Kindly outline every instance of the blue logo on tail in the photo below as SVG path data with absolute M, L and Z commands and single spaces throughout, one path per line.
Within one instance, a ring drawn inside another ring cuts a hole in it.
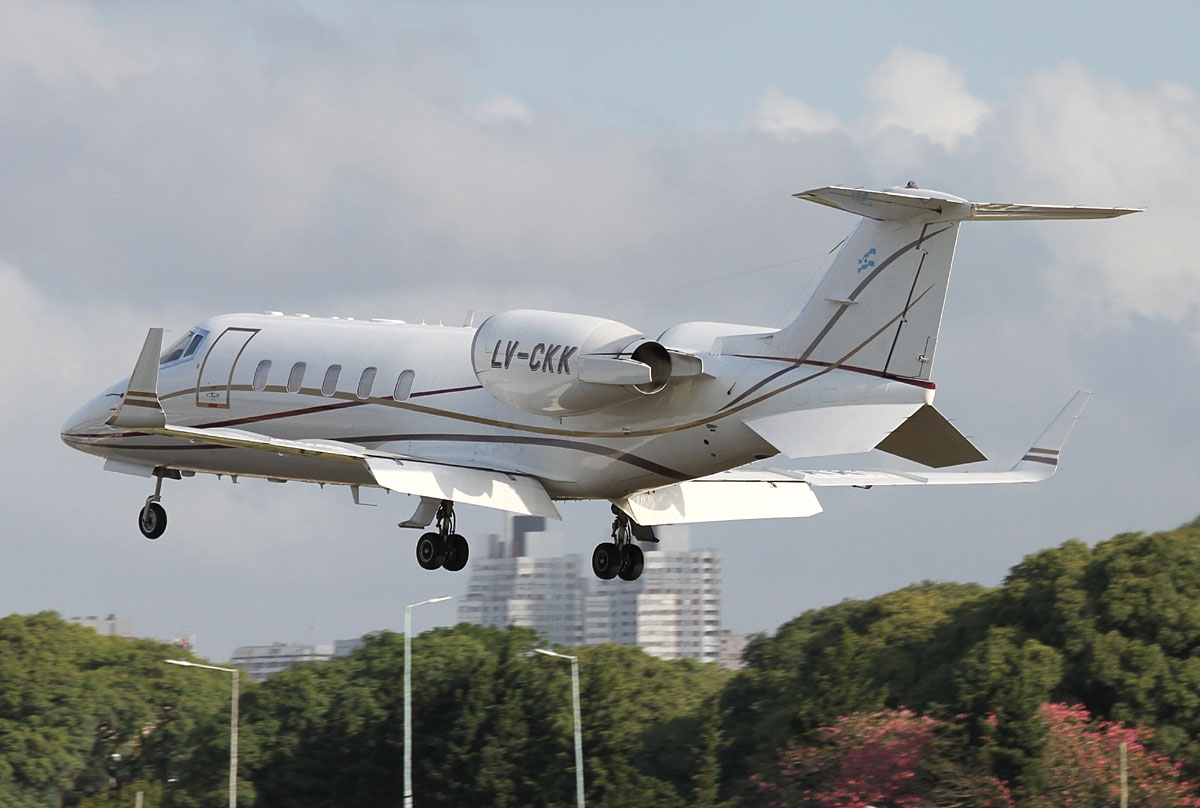
M 860 273 L 866 269 L 874 268 L 877 265 L 873 258 L 877 253 L 876 248 L 871 248 L 859 259 L 857 272 Z

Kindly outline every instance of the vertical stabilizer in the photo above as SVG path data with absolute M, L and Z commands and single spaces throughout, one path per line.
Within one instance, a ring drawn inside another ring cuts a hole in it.
M 777 355 L 819 365 L 840 366 L 894 378 L 928 381 L 931 372 L 959 226 L 962 221 L 1100 219 L 1124 215 L 1141 209 L 971 202 L 948 194 L 910 187 L 879 191 L 824 186 L 795 196 L 857 214 L 864 218 L 839 249 L 798 318 L 771 338 L 772 351 Z
M 796 320 L 774 336 L 774 353 L 822 365 L 838 365 L 888 376 L 922 380 L 929 380 L 960 221 L 969 217 L 970 202 L 946 194 L 912 189 L 873 192 L 823 187 L 796 196 L 856 213 L 864 217 L 834 256 L 815 291 Z

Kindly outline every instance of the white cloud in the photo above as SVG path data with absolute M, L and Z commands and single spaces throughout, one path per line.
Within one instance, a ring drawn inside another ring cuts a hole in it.
M 112 91 L 120 80 L 146 72 L 147 66 L 138 54 L 140 47 L 126 47 L 131 44 L 114 41 L 99 22 L 93 10 L 85 5 L 54 2 L 23 2 L 17 0 L 4 4 L 4 25 L 0 27 L 0 75 L 11 81 L 24 71 L 44 84 L 56 87 L 74 83 L 86 83 Z
M 509 96 L 494 96 L 476 108 L 473 114 L 474 119 L 484 124 L 496 124 L 515 123 L 527 125 L 532 124 L 533 118 L 531 110 L 524 104 L 517 99 Z
M 870 107 L 858 124 L 851 126 L 842 123 L 835 114 L 815 108 L 803 100 L 786 96 L 776 88 L 768 89 L 756 106 L 749 123 L 750 129 L 792 141 L 809 135 L 843 131 L 853 135 L 859 144 L 875 152 L 883 150 L 889 161 L 904 160 L 915 151 L 908 143 L 897 146 L 888 141 L 897 130 L 929 140 L 946 152 L 953 152 L 967 139 L 975 135 L 991 113 L 989 105 L 967 92 L 965 74 L 942 56 L 897 46 L 872 69 L 866 81 L 865 95 Z
M 1075 232 L 1064 232 L 1061 226 L 1046 226 L 1041 234 L 1056 259 L 1050 277 L 1070 318 L 1095 330 L 1125 324 L 1131 314 L 1183 324 L 1200 337 L 1200 275 L 1188 237 L 1200 219 L 1200 188 L 1193 179 L 1200 173 L 1200 105 L 1192 89 L 1174 82 L 1141 92 L 1113 80 L 1095 76 L 1077 64 L 1069 63 L 1033 76 L 1004 110 L 1002 125 L 990 133 L 999 186 L 1025 201 L 1121 206 L 1147 206 L 1147 211 L 1116 222 L 1072 226 Z
M 786 96 L 776 88 L 770 88 L 760 100 L 752 116 L 750 127 L 757 131 L 784 139 L 794 139 L 804 135 L 834 132 L 843 129 L 836 115 L 815 108 L 801 100 Z
M 3 397 L 0 403 L 0 420 L 10 424 L 34 425 L 32 431 L 57 435 L 57 428 L 73 408 L 130 369 L 137 350 L 139 330 L 144 336 L 145 328 L 133 317 L 127 307 L 116 305 L 96 305 L 66 306 L 47 296 L 16 266 L 0 259 L 0 344 L 20 347 L 6 352 L 5 368 L 11 379 L 19 379 L 24 394 Z M 109 340 L 127 343 L 131 352 L 114 363 Z M 98 367 L 104 375 L 98 378 L 95 374 Z
M 954 151 L 964 139 L 973 136 L 990 113 L 989 105 L 970 94 L 966 89 L 965 74 L 942 56 L 897 46 L 871 71 L 866 84 L 866 96 L 872 105 L 865 128 L 876 136 L 884 135 L 889 128 L 894 127 L 928 138 L 947 151 Z

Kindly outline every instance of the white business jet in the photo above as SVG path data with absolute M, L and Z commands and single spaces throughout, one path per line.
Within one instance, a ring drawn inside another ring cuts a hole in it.
M 230 314 L 207 319 L 162 352 L 162 328 L 150 329 L 131 375 L 88 402 L 62 428 L 62 439 L 71 447 L 106 458 L 104 469 L 156 478 L 155 487 L 138 514 L 141 532 L 153 540 L 166 529 L 161 482 L 202 473 L 347 485 L 358 503 L 360 486 L 378 487 L 419 497 L 414 513 L 400 527 L 431 530 L 417 540 L 416 559 L 426 569 L 462 570 L 470 550 L 455 526 L 456 502 L 558 519 L 555 500 L 608 499 L 614 508 L 612 539 L 596 546 L 591 563 L 598 578 L 638 579 L 645 559 L 637 541 L 654 541 L 653 525 L 813 515 L 821 511 L 812 487 L 1032 482 L 1048 478 L 1088 394 L 1078 393 L 1022 458 L 1009 471 L 801 471 L 748 465 L 780 454 L 793 459 L 882 451 L 936 469 L 987 459 L 934 408 L 931 372 L 959 225 L 964 221 L 1110 218 L 1139 209 L 976 203 L 911 185 L 882 191 L 827 186 L 796 195 L 864 217 L 833 257 L 799 316 L 781 329 L 703 322 L 677 324 L 653 340 L 619 322 L 584 315 L 528 310 L 500 312 L 473 328 L 261 314 Z

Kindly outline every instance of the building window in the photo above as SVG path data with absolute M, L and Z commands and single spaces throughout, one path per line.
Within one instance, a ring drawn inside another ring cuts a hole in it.
M 322 395 L 327 396 L 331 396 L 335 393 L 338 379 L 341 371 L 341 365 L 330 365 L 326 372 L 322 383 L 321 390 Z
M 271 360 L 264 359 L 257 365 L 252 382 L 252 388 L 256 391 L 262 391 L 266 388 L 269 372 L 272 364 Z
M 302 362 L 296 362 L 293 366 L 289 374 L 287 385 L 287 391 L 290 393 L 298 393 L 301 389 L 306 367 L 306 363 Z
M 357 398 L 366 400 L 370 397 L 377 372 L 377 368 L 373 367 L 368 367 L 362 372 L 357 389 Z
M 394 401 L 400 401 L 407 400 L 410 394 L 414 379 L 414 371 L 410 370 L 405 370 L 400 375 L 397 381 L 394 392 Z

